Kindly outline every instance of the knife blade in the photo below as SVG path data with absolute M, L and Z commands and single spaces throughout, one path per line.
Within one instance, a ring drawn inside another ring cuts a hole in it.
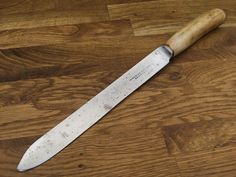
M 169 63 L 170 59 L 178 54 L 194 43 L 200 38 L 211 30 L 222 24 L 225 18 L 225 14 L 223 10 L 219 9 L 215 9 L 203 14 L 188 24 L 168 40 L 165 45 L 160 46 L 125 73 L 77 110 L 41 137 L 30 146 L 24 154 L 17 168 L 20 171 L 24 171 L 35 167 L 45 162 L 62 150 L 77 138 L 109 112 L 124 99 L 138 88 L 163 68 Z

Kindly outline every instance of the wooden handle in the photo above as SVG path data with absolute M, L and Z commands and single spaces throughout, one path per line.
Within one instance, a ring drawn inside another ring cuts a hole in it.
M 173 35 L 167 42 L 166 44 L 173 50 L 175 56 L 190 46 L 200 38 L 207 33 L 222 24 L 225 19 L 225 14 L 223 10 L 219 9 L 214 9 L 210 11 L 201 15 L 189 23 L 183 28 L 178 32 Z

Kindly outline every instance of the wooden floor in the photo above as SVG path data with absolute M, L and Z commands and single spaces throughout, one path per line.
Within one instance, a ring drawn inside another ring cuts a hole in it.
M 34 0 L 0 0 L 0 159 L 0 177 L 143 177 L 236 177 L 236 0 L 162 0 L 151 1 L 145 0 Z M 225 23 L 180 55 L 173 59 L 169 65 L 139 89 L 98 123 L 55 157 L 37 168 L 23 173 L 17 171 L 16 167 L 26 149 L 39 137 L 65 118 L 158 46 L 162 44 L 177 30 L 188 21 L 205 11 L 217 7 L 224 9 L 227 14 L 227 19 Z

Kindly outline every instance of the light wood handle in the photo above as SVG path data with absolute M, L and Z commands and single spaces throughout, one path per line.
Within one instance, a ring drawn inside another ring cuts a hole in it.
M 226 16 L 223 10 L 219 9 L 213 9 L 208 12 L 201 15 L 189 23 L 183 28 L 172 36 L 166 43 L 173 51 L 175 56 L 190 46 L 200 38 L 207 33 L 222 24 L 225 19 Z

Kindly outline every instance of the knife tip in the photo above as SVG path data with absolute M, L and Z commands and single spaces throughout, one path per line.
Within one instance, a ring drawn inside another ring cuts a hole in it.
M 26 152 L 21 159 L 17 167 L 17 170 L 21 172 L 25 171 L 33 167 L 31 167 L 32 163 L 30 162 L 29 161 L 29 157 L 27 152 L 28 150 Z
M 21 162 L 20 162 L 17 167 L 17 170 L 21 172 L 28 170 L 24 168 Z
M 47 156 L 48 154 L 46 152 L 45 148 L 39 148 L 38 142 L 40 145 L 42 142 L 37 140 L 37 141 L 30 146 L 26 151 L 20 161 L 16 169 L 21 172 L 29 170 L 34 168 L 38 166 L 46 161 L 47 161 L 49 156 Z

